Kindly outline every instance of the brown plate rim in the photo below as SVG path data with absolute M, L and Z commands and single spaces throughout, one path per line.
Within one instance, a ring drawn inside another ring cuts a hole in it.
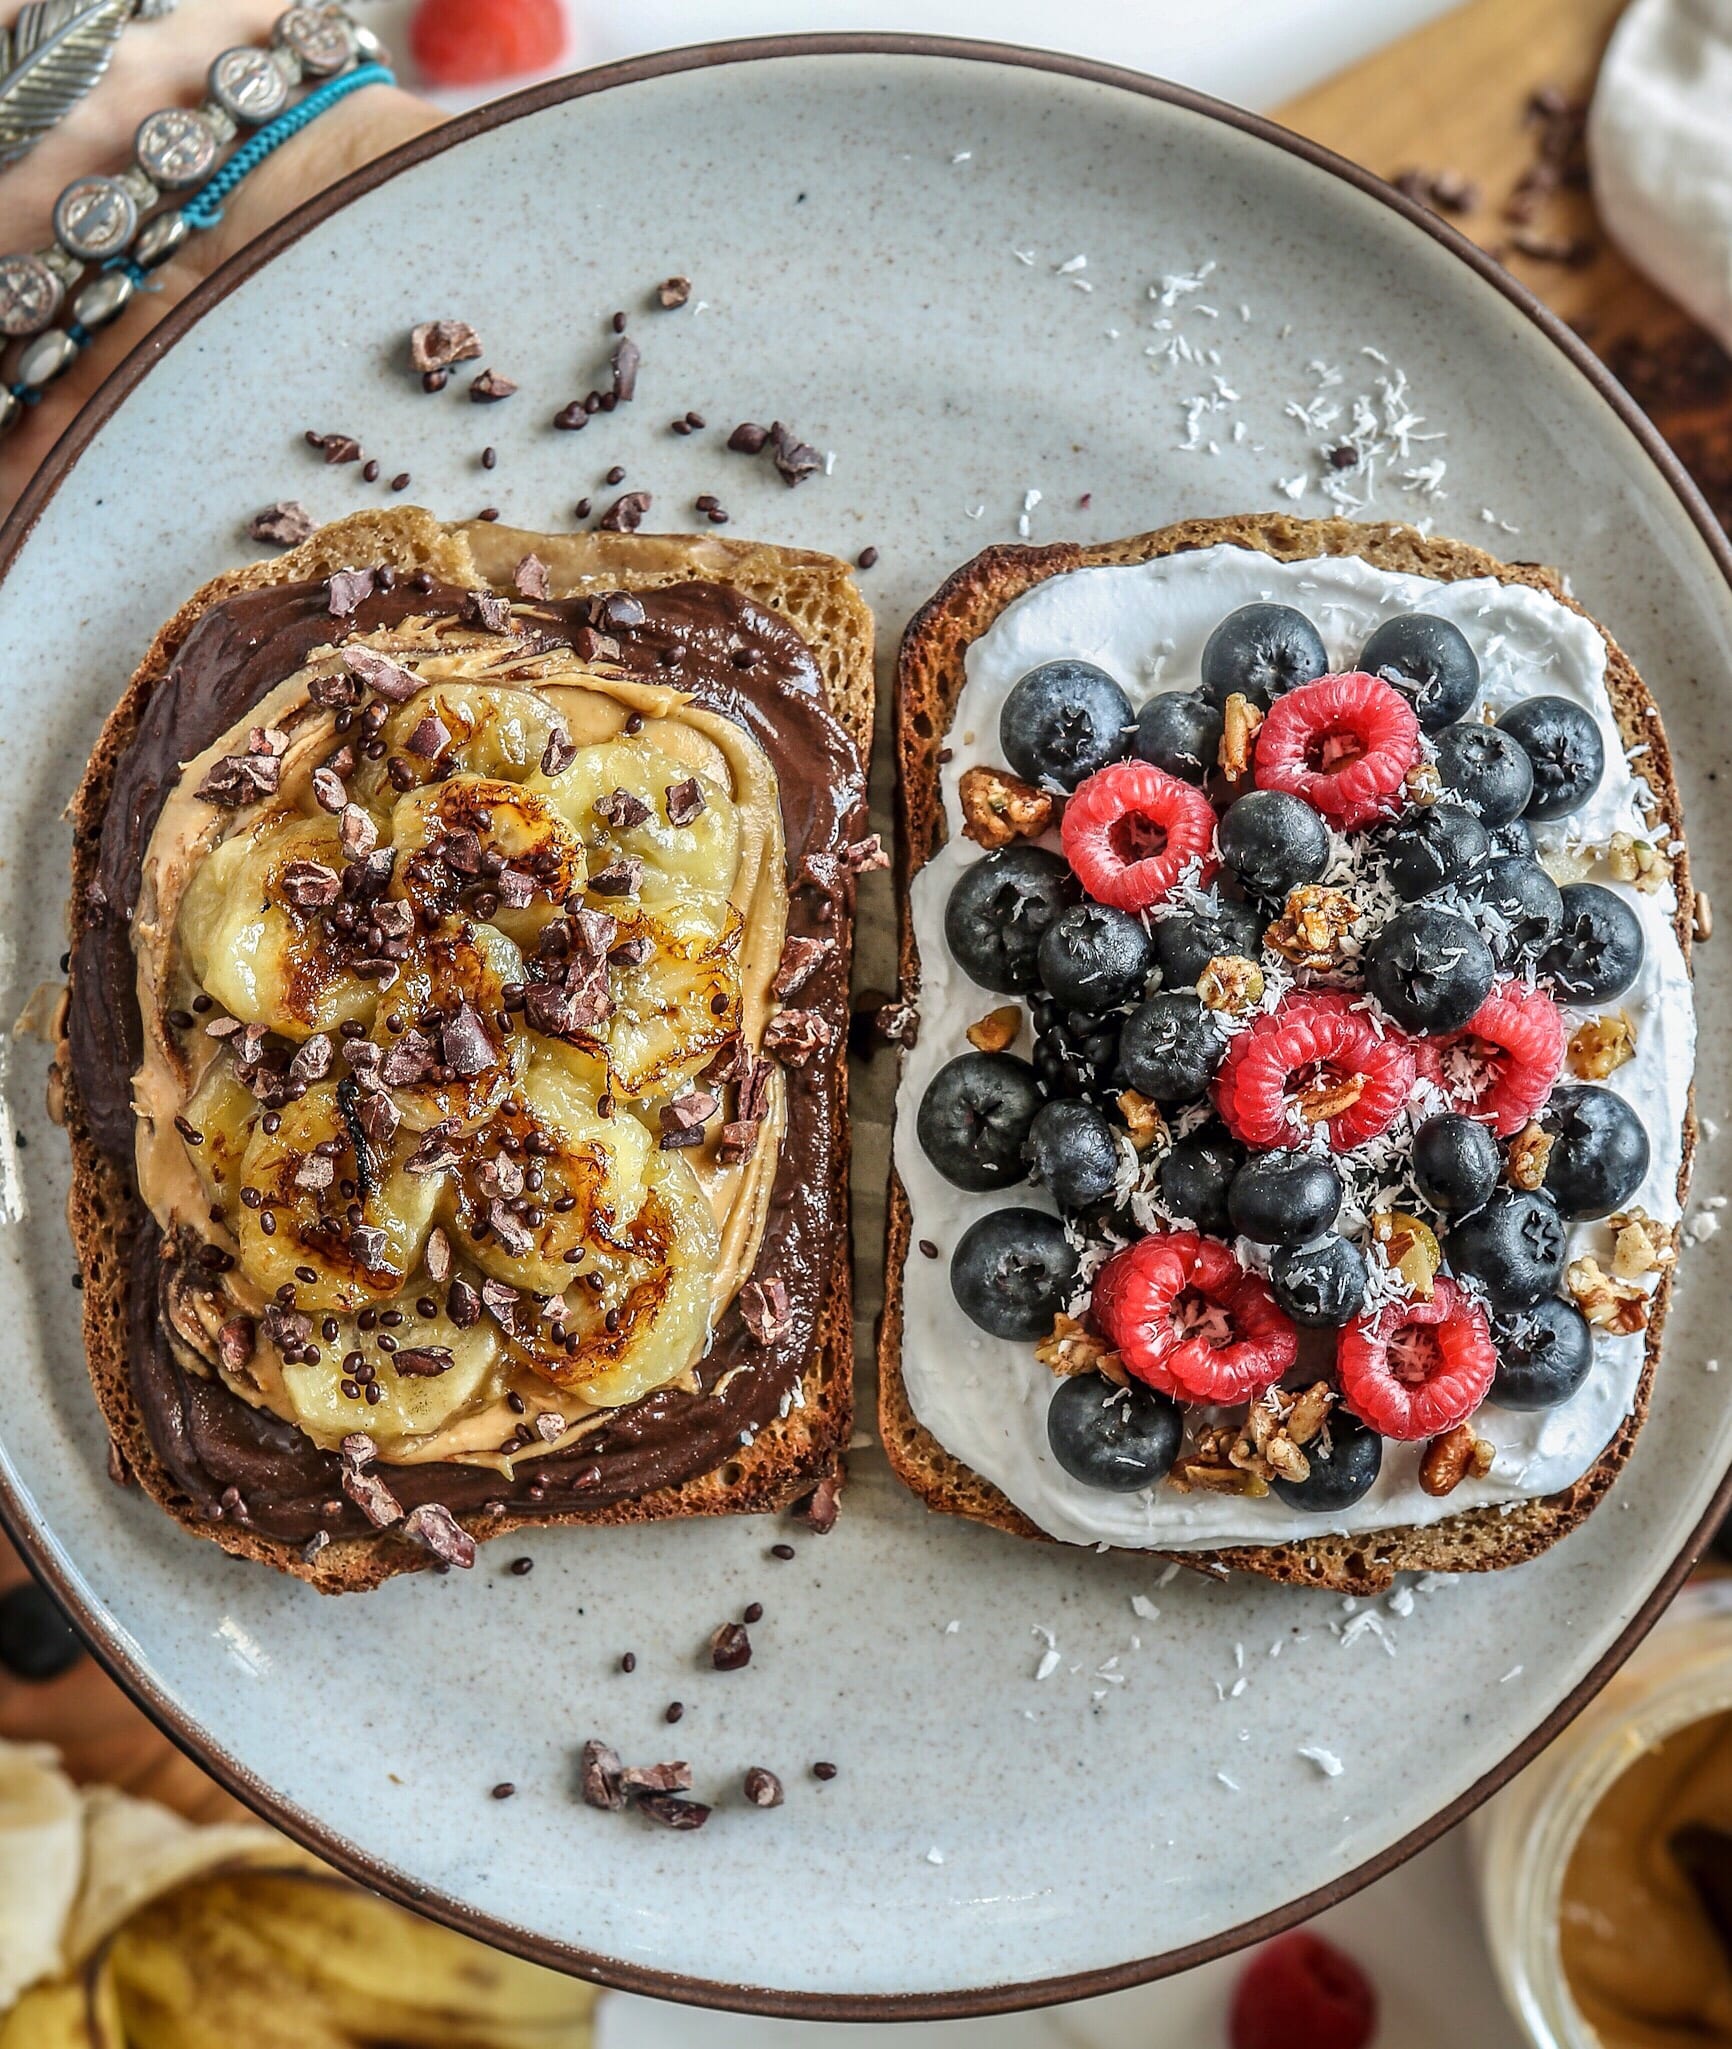
M 1104 1995 L 1184 1971 L 1273 1936 L 1342 1901 L 1430 1845 L 1507 1782 L 1575 1717 L 1630 1655 L 1676 1594 L 1732 1500 L 1732 1471 L 1647 1599 L 1596 1664 L 1527 1738 L 1457 1798 L 1379 1854 L 1272 1912 L 1173 1951 L 1074 1974 L 927 1993 L 859 1994 L 785 1990 L 694 1978 L 596 1954 L 496 1919 L 364 1853 L 208 1741 L 141 1664 L 103 1634 L 97 1612 L 60 1567 L 9 1478 L 0 1470 L 0 1525 L 64 1606 L 93 1655 L 177 1746 L 262 1817 L 356 1882 L 466 1934 L 541 1964 L 621 1990 L 687 2004 L 779 2017 L 835 2021 L 915 2021 L 982 2017 Z M 1090 59 L 1002 43 L 902 33 L 840 32 L 726 40 L 650 54 L 547 81 L 456 117 L 347 175 L 238 252 L 175 307 L 117 366 L 60 437 L 0 528 L 0 585 L 56 491 L 120 403 L 208 311 L 300 237 L 397 174 L 485 132 L 572 99 L 673 74 L 790 57 L 877 56 L 944 59 L 1040 71 L 1133 93 L 1220 122 L 1326 172 L 1387 207 L 1463 262 L 1538 328 L 1605 401 L 1677 496 L 1731 589 L 1732 545 L 1676 456 L 1628 395 L 1572 331 L 1478 246 L 1372 173 L 1265 118 L 1178 84 Z

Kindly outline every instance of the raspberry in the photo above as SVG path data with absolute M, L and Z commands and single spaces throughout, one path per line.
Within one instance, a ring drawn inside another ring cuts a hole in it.
M 1466 1420 L 1486 1398 L 1498 1361 L 1485 1314 L 1476 1301 L 1445 1276 L 1434 1279 L 1432 1299 L 1389 1304 L 1373 1315 L 1359 1317 L 1343 1329 L 1337 1342 L 1337 1371 L 1344 1400 L 1354 1413 L 1385 1437 L 1407 1442 L 1429 1438 Z
M 1083 781 L 1065 807 L 1061 830 L 1064 853 L 1089 895 L 1098 902 L 1129 912 L 1142 911 L 1165 898 L 1186 870 L 1195 863 L 1197 884 L 1209 882 L 1220 865 L 1214 853 L 1215 813 L 1200 789 L 1144 761 L 1128 760 L 1105 767 Z
M 1562 1070 L 1567 1042 L 1566 1027 L 1553 999 L 1543 991 L 1513 978 L 1497 982 L 1481 1006 L 1460 1030 L 1420 1044 L 1420 1073 L 1443 1089 L 1456 1108 L 1491 1124 L 1501 1137 L 1515 1134 L 1544 1106 Z
M 472 86 L 546 68 L 558 61 L 566 46 L 566 26 L 559 0 L 422 0 L 411 21 L 408 45 L 425 79 L 438 86 Z
M 1331 1150 L 1340 1154 L 1362 1146 L 1387 1130 L 1410 1096 L 1416 1071 L 1412 1043 L 1391 1024 L 1380 1029 L 1356 996 L 1347 991 L 1320 989 L 1291 992 L 1274 1012 L 1261 1017 L 1232 1038 L 1213 1085 L 1216 1107 L 1236 1138 L 1257 1148 L 1302 1146 L 1318 1122 L 1325 1126 Z
M 1367 2049 L 1377 2031 L 1378 2005 L 1375 1990 L 1355 1961 L 1310 1931 L 1297 1931 L 1270 1942 L 1254 1953 L 1242 1973 L 1235 1992 L 1230 2017 L 1230 2049 Z
M 1275 699 L 1256 737 L 1255 780 L 1259 788 L 1283 790 L 1302 798 L 1339 829 L 1352 832 L 1399 810 L 1404 779 L 1418 758 L 1420 727 L 1411 705 L 1389 683 L 1361 672 L 1322 676 Z
M 1182 1402 L 1231 1404 L 1251 1400 L 1282 1377 L 1297 1357 L 1297 1335 L 1263 1278 L 1246 1272 L 1227 1243 L 1192 1232 L 1174 1231 L 1155 1234 L 1114 1255 L 1096 1276 L 1092 1307 L 1097 1322 L 1135 1378 Z

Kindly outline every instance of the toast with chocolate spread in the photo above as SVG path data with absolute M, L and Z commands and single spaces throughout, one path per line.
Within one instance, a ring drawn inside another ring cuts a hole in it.
M 1625 1465 L 1651 1400 L 1691 1160 L 1688 966 L 1695 914 L 1675 776 L 1658 710 L 1628 657 L 1548 570 L 1400 526 L 1267 515 L 1191 521 L 1113 543 L 989 548 L 950 578 L 907 627 L 896 682 L 902 997 L 909 1013 L 879 1341 L 879 1427 L 895 1473 L 931 1507 L 1022 1536 L 1161 1549 L 1160 1530 L 1196 1527 L 1167 1554 L 1197 1568 L 1370 1594 L 1401 1572 L 1492 1570 L 1540 1553 L 1588 1515 Z M 1375 1483 L 1380 1454 L 1424 1513 L 1354 1521 L 1346 1510 Z M 1144 579 L 1153 595 L 1101 595 L 1063 611 L 1063 579 L 1088 571 Z M 1567 1416 L 1609 1375 L 1616 1390 L 1571 1465 Z M 1572 661 L 1596 691 L 1557 707 Z M 1626 831 L 1594 792 L 1633 791 Z M 1567 1477 L 1536 1497 L 1521 1458 Z
M 333 1592 L 367 1589 L 401 1570 L 470 1564 L 478 1541 L 525 1527 L 833 1507 L 852 1416 L 846 1038 L 855 873 L 882 858 L 867 833 L 864 771 L 873 713 L 872 620 L 843 563 L 818 554 L 705 536 L 538 535 L 396 509 L 344 518 L 282 555 L 210 582 L 164 627 L 104 729 L 76 797 L 69 996 L 54 1086 L 75 1159 L 70 1219 L 83 1276 L 86 1353 L 115 1463 L 187 1529 Z

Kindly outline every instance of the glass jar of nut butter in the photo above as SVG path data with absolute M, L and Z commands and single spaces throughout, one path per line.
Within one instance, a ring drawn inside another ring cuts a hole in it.
M 1732 1576 L 1697 1581 L 1685 1589 L 1643 1646 L 1572 1725 L 1469 1824 L 1486 1938 L 1506 1999 L 1537 2049 L 1732 2049 Z

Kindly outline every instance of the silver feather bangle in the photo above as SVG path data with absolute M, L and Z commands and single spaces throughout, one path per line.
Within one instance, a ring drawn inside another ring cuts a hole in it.
M 124 27 L 134 18 L 153 19 L 172 11 L 176 0 L 31 0 L 10 30 L 0 30 L 0 170 L 20 160 L 93 89 L 107 69 Z

